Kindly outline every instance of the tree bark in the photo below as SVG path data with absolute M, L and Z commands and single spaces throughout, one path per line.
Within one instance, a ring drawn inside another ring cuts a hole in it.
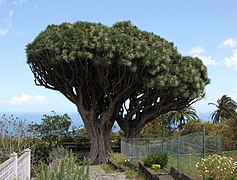
M 90 160 L 91 164 L 99 164 L 106 163 L 108 154 L 112 151 L 110 143 L 110 133 L 114 122 L 110 121 L 110 122 L 105 124 L 104 126 L 101 124 L 96 123 L 96 121 L 84 121 L 85 126 L 88 132 L 90 137 L 91 145 L 89 155 Z
M 98 164 L 105 163 L 107 159 L 106 160 L 108 153 L 112 152 L 111 151 L 110 140 L 109 136 L 110 132 L 110 130 L 106 128 L 98 128 L 100 129 L 89 130 L 90 134 L 91 142 L 91 146 L 89 156 L 92 164 Z
M 108 154 L 112 151 L 110 143 L 110 132 L 111 134 L 112 127 L 115 121 L 112 111 L 115 109 L 113 108 L 108 108 L 108 111 L 103 112 L 99 119 L 97 115 L 96 114 L 96 109 L 98 108 L 93 108 L 89 110 L 86 110 L 81 103 L 81 104 L 78 105 L 78 111 L 80 114 L 84 123 L 86 129 L 87 129 L 90 139 L 91 145 L 89 155 L 90 160 L 91 164 L 99 164 L 106 163 L 107 161 Z

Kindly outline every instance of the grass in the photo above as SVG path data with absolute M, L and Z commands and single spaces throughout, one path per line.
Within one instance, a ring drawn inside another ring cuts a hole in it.
M 101 168 L 106 172 L 104 173 L 112 173 L 119 172 L 113 168 L 108 164 L 101 164 Z
M 234 161 L 237 161 L 237 150 L 233 151 L 224 151 L 219 154 L 222 155 L 229 157 L 232 157 Z
M 136 179 L 137 180 L 146 180 L 146 178 L 144 174 L 143 173 L 132 170 L 126 170 L 125 173 L 127 179 L 132 180 Z
M 197 168 L 196 167 L 197 161 L 198 163 L 201 159 L 201 156 L 199 155 L 194 155 L 178 156 L 180 157 L 169 155 L 168 157 L 168 161 L 167 168 L 162 172 L 164 173 L 169 172 L 170 167 L 175 167 L 184 172 L 185 173 L 192 175 L 194 177 L 196 177 Z M 132 170 L 126 170 L 125 174 L 127 179 L 134 180 L 132 179 L 142 180 L 146 179 L 144 175 Z M 225 151 L 217 154 L 223 155 L 229 157 L 231 157 L 235 160 L 233 161 L 237 161 L 237 150 L 235 151 Z M 103 164 L 104 168 L 102 167 L 105 171 L 107 173 L 116 172 L 112 167 L 107 164 Z M 210 154 L 206 154 L 207 157 Z
M 196 165 L 201 159 L 200 155 L 194 155 L 182 156 L 176 157 L 178 156 L 173 156 L 169 155 L 168 157 L 169 159 L 167 167 L 167 169 L 170 169 L 170 167 L 176 167 L 185 173 L 195 176 L 197 170 Z M 224 151 L 217 154 L 225 156 L 229 157 L 232 157 L 234 161 L 237 161 L 237 151 Z M 206 158 L 208 155 L 210 154 L 206 154 Z M 212 152 L 211 154 L 213 154 Z
M 201 157 L 199 156 L 201 155 L 194 155 L 182 156 L 176 157 L 178 156 L 171 156 L 171 155 L 168 157 L 169 159 L 167 167 L 169 170 L 172 167 L 176 167 L 182 171 L 189 174 L 194 174 L 196 171 L 197 170 L 195 164 L 196 166 L 197 162 L 199 162 Z

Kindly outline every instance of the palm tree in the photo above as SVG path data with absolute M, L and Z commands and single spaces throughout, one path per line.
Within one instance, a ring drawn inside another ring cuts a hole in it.
M 213 112 L 212 112 L 210 116 L 213 121 L 213 123 L 218 123 L 220 122 L 222 118 L 226 118 L 226 119 L 235 117 L 236 115 L 237 104 L 236 103 L 232 98 L 227 96 L 228 95 L 224 95 L 221 97 L 222 98 L 217 100 L 217 104 L 213 103 L 208 103 L 208 105 L 213 105 L 218 109 Z
M 189 121 L 191 120 L 195 120 L 199 119 L 196 113 L 196 111 L 193 107 L 189 106 L 190 107 L 186 107 L 181 109 L 177 111 L 172 111 L 168 113 L 167 117 L 170 121 L 170 122 L 176 126 L 178 126 L 179 130 L 181 130 L 183 125 Z

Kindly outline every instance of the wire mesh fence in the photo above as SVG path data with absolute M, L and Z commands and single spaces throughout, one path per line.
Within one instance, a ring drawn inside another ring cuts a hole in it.
M 221 152 L 221 137 L 217 135 L 212 137 L 204 135 L 206 134 L 202 132 L 198 132 L 196 133 L 190 134 L 182 136 L 175 138 L 151 138 L 147 139 L 141 138 L 121 139 L 121 152 L 127 155 L 130 160 L 135 161 L 143 160 L 146 156 L 150 154 L 158 151 L 167 153 L 169 157 L 169 165 L 171 166 L 180 168 L 182 164 L 189 166 L 194 166 L 192 165 L 201 159 L 199 158 L 205 157 L 205 154 L 213 152 Z

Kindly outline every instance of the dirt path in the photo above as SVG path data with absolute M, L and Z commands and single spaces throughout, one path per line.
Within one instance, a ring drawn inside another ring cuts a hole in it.
M 108 173 L 108 174 L 102 169 L 100 165 L 93 165 L 91 166 L 90 167 L 89 174 L 90 180 L 127 180 L 125 175 L 124 172 Z

